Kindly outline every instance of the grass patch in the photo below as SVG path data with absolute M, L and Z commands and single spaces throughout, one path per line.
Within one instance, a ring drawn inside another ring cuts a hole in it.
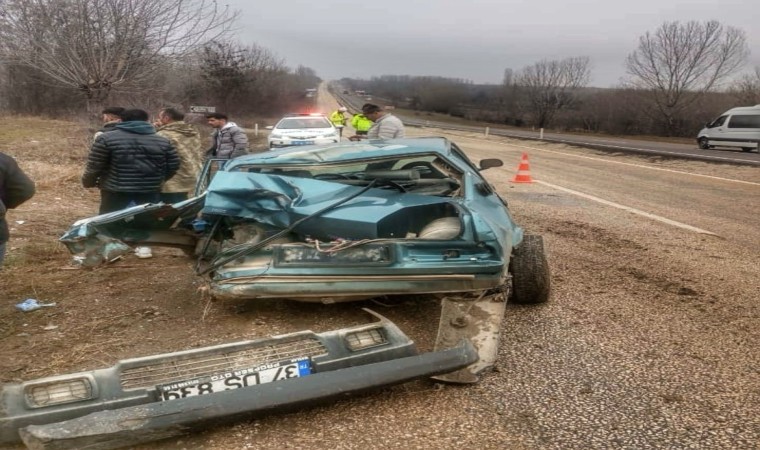
M 59 260 L 61 256 L 69 253 L 66 247 L 61 243 L 57 241 L 33 241 L 25 244 L 23 247 L 10 249 L 6 254 L 5 261 L 5 269 L 12 270 L 18 268 L 24 268 L 38 265 L 43 261 Z

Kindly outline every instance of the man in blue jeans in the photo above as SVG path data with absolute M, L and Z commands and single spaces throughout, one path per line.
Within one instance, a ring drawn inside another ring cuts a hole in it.
M 15 208 L 32 197 L 35 192 L 35 184 L 20 168 L 13 158 L 1 152 L 0 153 L 0 269 L 2 269 L 7 244 L 9 237 L 9 229 L 5 218 L 7 209 L 11 209 Z

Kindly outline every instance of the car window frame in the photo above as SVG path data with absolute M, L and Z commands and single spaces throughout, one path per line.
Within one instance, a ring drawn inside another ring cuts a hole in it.
M 729 129 L 739 130 L 746 129 L 760 129 L 760 114 L 732 114 L 729 119 L 726 126 Z M 739 118 L 754 118 L 755 122 L 753 123 L 751 122 L 741 123 L 742 126 L 732 126 L 736 123 L 735 120 L 739 120 Z

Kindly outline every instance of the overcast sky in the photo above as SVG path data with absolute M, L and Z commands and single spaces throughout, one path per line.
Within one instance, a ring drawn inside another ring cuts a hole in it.
M 530 1 L 462 0 L 273 0 L 254 2 L 250 0 L 228 0 L 228 4 L 239 12 L 237 39 L 244 45 L 255 43 L 272 51 L 291 67 L 302 65 L 313 68 L 323 80 L 345 77 L 365 78 L 387 74 L 400 75 L 432 75 L 466 79 L 478 83 L 500 83 L 505 68 L 518 69 L 544 59 L 559 59 L 572 56 L 589 56 L 592 64 L 592 86 L 606 87 L 615 86 L 625 74 L 624 59 L 636 47 L 639 37 L 647 31 L 653 31 L 665 21 L 714 20 L 745 30 L 751 54 L 747 69 L 760 65 L 760 0 L 635 0 L 623 2 L 616 0 L 534 0 Z

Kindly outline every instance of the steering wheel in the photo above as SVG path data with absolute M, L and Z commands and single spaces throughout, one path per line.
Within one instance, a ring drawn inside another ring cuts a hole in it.
M 428 161 L 413 161 L 415 162 L 410 162 L 403 165 L 399 170 L 406 170 L 415 169 L 419 172 L 422 177 L 425 178 L 423 175 L 429 174 L 428 178 L 440 177 L 440 171 L 432 165 L 432 163 Z

